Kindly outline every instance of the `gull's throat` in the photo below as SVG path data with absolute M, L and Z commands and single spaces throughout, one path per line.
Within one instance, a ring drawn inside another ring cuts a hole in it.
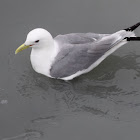
M 31 63 L 33 68 L 36 72 L 49 76 L 47 77 L 51 77 L 50 75 L 50 71 L 52 63 L 54 62 L 55 58 L 59 51 L 59 49 L 57 44 L 54 40 L 53 42 L 46 46 L 44 43 L 45 46 L 40 48 L 32 48 L 31 55 L 30 54 Z

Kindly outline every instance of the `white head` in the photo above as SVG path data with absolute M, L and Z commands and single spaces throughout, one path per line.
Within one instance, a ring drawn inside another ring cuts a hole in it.
M 37 28 L 33 30 L 28 33 L 26 40 L 24 44 L 27 45 L 33 45 L 31 47 L 35 48 L 36 47 L 46 47 L 42 44 L 46 43 L 45 44 L 47 48 L 47 44 L 51 43 L 52 41 L 52 37 L 50 33 L 46 30 L 41 28 Z
M 19 52 L 27 48 L 31 47 L 35 49 L 35 48 L 39 48 L 46 47 L 52 45 L 53 41 L 53 39 L 51 35 L 47 30 L 41 28 L 37 28 L 33 30 L 28 33 L 25 43 L 20 46 L 16 51 L 15 53 L 17 54 Z

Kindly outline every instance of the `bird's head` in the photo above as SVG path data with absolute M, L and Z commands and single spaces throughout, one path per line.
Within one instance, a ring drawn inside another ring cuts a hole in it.
M 15 54 L 16 54 L 25 49 L 31 47 L 35 49 L 35 48 L 39 48 L 46 47 L 50 45 L 52 43 L 53 39 L 51 35 L 47 30 L 41 28 L 37 28 L 33 30 L 28 33 L 25 43 L 21 45 L 21 46 L 16 49 Z

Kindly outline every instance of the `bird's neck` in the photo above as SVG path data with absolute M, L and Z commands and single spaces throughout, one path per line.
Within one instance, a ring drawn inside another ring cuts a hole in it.
M 45 75 L 49 77 L 50 77 L 50 72 L 51 66 L 55 58 L 59 51 L 59 49 L 57 43 L 53 40 L 47 47 L 37 48 L 32 48 L 31 55 L 30 57 L 33 69 L 37 72 Z

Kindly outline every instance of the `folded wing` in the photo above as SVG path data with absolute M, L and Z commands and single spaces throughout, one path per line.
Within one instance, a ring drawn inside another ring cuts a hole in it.
M 86 34 L 76 34 L 60 35 L 55 38 L 55 39 L 60 47 L 60 51 L 56 57 L 56 58 L 51 68 L 50 73 L 52 77 L 61 78 L 67 77 L 76 73 L 79 71 L 85 70 L 87 69 L 95 62 L 101 57 L 108 51 L 113 47 L 114 47 L 124 39 L 125 35 L 123 32 L 125 31 L 123 29 L 122 31 L 122 32 L 114 34 L 110 35 L 106 34 L 101 35 L 101 34 L 88 33 Z

